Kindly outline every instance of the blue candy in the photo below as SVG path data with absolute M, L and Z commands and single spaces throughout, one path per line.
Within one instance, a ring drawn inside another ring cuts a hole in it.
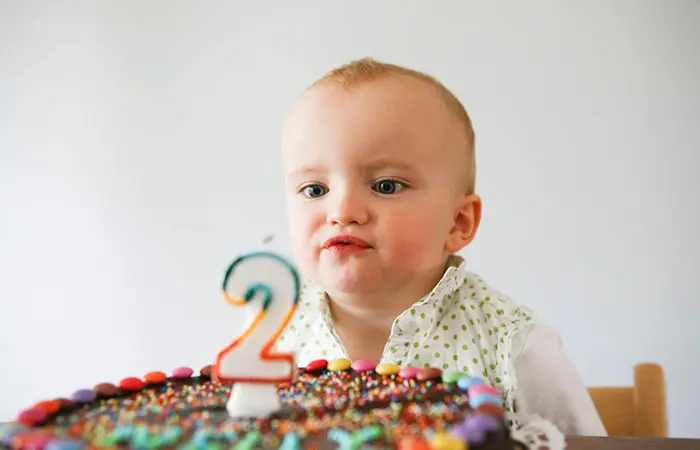
M 301 448 L 299 436 L 293 433 L 288 433 L 285 437 L 280 447 L 280 450 L 298 450 Z
M 62 439 L 58 439 L 53 441 L 52 441 L 46 445 L 45 450 L 81 450 L 84 446 L 79 442 L 74 440 Z
M 457 385 L 461 390 L 466 391 L 472 386 L 477 385 L 481 385 L 488 384 L 482 378 L 465 375 L 461 377 L 457 380 Z
M 471 408 L 476 408 L 484 404 L 493 404 L 498 406 L 502 406 L 502 401 L 501 397 L 491 394 L 483 393 L 469 397 L 469 404 Z

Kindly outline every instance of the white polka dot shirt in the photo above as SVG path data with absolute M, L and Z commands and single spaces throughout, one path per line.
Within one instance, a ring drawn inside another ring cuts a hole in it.
M 488 285 L 482 277 L 467 270 L 465 261 L 455 254 L 451 259 L 445 274 L 432 291 L 398 316 L 393 323 L 390 335 L 379 362 L 395 364 L 402 367 L 433 367 L 485 378 L 502 392 L 505 409 L 521 417 L 543 417 L 568 434 L 604 435 L 605 431 L 583 383 L 561 348 L 559 337 L 554 330 L 536 324 L 531 311 L 514 303 L 510 298 Z M 297 312 L 277 342 L 277 350 L 295 352 L 298 366 L 304 366 L 315 359 L 349 358 L 332 322 L 327 294 L 307 283 L 303 288 Z

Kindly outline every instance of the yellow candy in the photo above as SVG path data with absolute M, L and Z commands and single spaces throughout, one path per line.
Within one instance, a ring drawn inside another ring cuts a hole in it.
M 468 444 L 457 437 L 448 433 L 442 432 L 434 434 L 430 442 L 431 448 L 435 450 L 468 450 Z
M 330 361 L 328 364 L 327 370 L 335 372 L 338 371 L 342 371 L 346 370 L 350 368 L 352 363 L 349 359 L 341 358 Z
M 393 364 L 384 363 L 377 365 L 375 369 L 376 373 L 380 375 L 391 375 L 396 374 L 400 371 L 400 367 L 394 364 Z

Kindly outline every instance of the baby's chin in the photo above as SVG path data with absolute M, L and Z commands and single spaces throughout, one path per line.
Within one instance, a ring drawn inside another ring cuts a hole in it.
M 318 273 L 319 279 L 319 283 L 325 291 L 348 295 L 367 295 L 381 288 L 383 278 L 381 272 L 376 270 L 351 268 L 342 268 L 333 267 L 329 268 L 321 268 Z

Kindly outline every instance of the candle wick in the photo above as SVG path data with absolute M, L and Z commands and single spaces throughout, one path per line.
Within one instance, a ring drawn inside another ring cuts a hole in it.
M 274 238 L 274 236 L 275 235 L 271 234 L 267 236 L 263 239 L 263 245 L 266 245 L 272 242 Z

